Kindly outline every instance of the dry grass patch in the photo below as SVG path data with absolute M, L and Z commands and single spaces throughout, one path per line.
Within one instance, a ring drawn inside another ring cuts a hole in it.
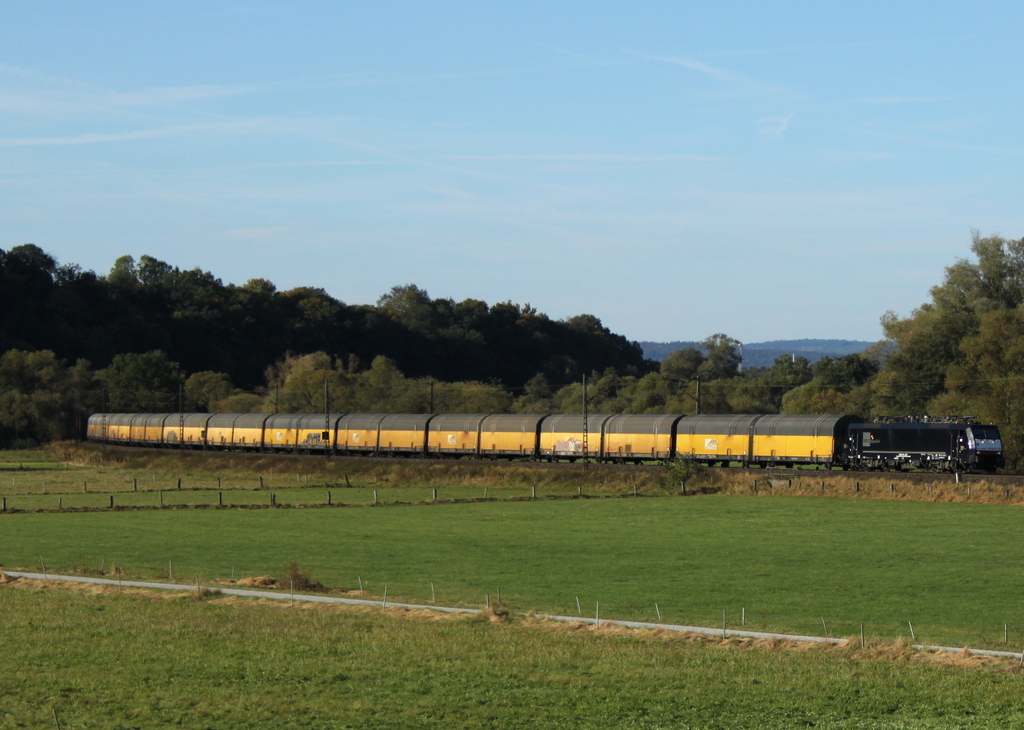
M 245 577 L 237 580 L 237 585 L 248 587 L 263 587 L 265 588 L 276 587 L 277 581 L 274 577 L 266 575 L 259 576 Z

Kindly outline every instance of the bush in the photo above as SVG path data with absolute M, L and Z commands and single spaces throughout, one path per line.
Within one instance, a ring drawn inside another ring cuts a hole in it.
M 664 463 L 663 483 L 666 488 L 672 491 L 685 491 L 688 483 L 692 480 L 705 476 L 707 472 L 707 467 L 692 459 L 678 456 L 673 459 Z
M 295 561 L 284 567 L 283 576 L 276 581 L 279 587 L 301 592 L 326 592 L 326 587 L 321 583 L 315 580 L 308 574 L 302 572 L 299 566 Z

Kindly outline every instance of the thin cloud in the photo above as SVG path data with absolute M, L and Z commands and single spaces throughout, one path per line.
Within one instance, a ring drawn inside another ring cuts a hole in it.
M 539 44 L 541 47 L 546 48 L 557 53 L 579 61 L 588 62 L 593 60 L 583 55 L 558 46 L 547 44 Z
M 661 162 L 717 161 L 724 158 L 718 156 L 696 155 L 659 154 L 649 155 L 623 154 L 499 154 L 497 155 L 469 155 L 447 156 L 442 159 L 461 160 L 490 161 L 542 161 L 585 162 L 632 163 Z
M 854 99 L 856 103 L 877 105 L 892 104 L 923 103 L 949 100 L 943 97 L 913 97 L 891 96 L 889 97 L 874 97 Z
M 115 142 L 132 141 L 173 136 L 198 132 L 254 130 L 261 127 L 261 119 L 252 121 L 187 125 L 177 125 L 118 133 L 90 133 L 61 137 L 40 137 L 0 138 L 0 147 L 22 147 L 80 145 Z
M 1024 155 L 1024 149 L 957 143 L 932 140 L 898 137 L 893 139 L 894 141 L 917 146 L 953 150 L 996 154 L 1016 156 Z
M 742 80 L 740 76 L 728 70 L 710 66 L 706 64 L 687 59 L 674 57 L 660 56 L 657 60 L 667 63 L 684 67 L 702 73 L 720 81 L 731 83 L 735 83 Z
M 982 40 L 990 42 L 995 37 L 975 34 L 962 36 L 910 38 L 901 36 L 892 40 L 874 40 L 854 41 L 826 44 L 814 44 L 741 49 L 716 53 L 720 57 L 736 57 L 790 53 L 856 50 L 867 48 L 884 47 L 903 47 L 901 46 L 969 43 Z M 1012 34 L 1002 36 L 1007 40 L 1016 40 L 1017 36 Z
M 294 168 L 315 167 L 332 167 L 349 166 L 413 164 L 402 160 L 394 159 L 389 159 L 385 160 L 334 160 L 312 161 L 300 161 L 276 163 L 261 163 L 252 165 L 253 168 L 268 169 Z
M 761 139 L 771 139 L 780 138 L 786 131 L 790 123 L 795 116 L 795 112 L 784 116 L 776 116 L 768 117 L 757 120 Z
M 816 154 L 816 158 L 822 161 L 836 163 L 867 162 L 892 159 L 893 155 L 887 152 L 843 150 L 833 150 L 831 151 L 822 151 Z

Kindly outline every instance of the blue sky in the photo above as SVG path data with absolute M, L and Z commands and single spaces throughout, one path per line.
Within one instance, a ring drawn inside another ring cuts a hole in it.
M 152 255 L 184 268 L 201 267 L 232 283 L 267 277 L 280 287 L 318 286 L 347 303 L 372 303 L 393 285 L 415 282 L 434 296 L 528 303 L 557 318 L 588 312 L 631 340 L 692 340 L 720 331 L 745 341 L 810 337 L 877 340 L 884 311 L 909 314 L 957 257 L 969 256 L 970 230 L 1016 238 L 1024 236 L 1023 4 L 1006 2 L 709 3 L 61 2 L 7 0 L 0 8 L 0 249 L 32 241 L 64 261 L 105 273 L 119 255 Z

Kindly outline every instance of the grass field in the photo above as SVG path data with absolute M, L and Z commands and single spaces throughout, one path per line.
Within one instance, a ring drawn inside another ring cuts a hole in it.
M 1020 727 L 1024 722 L 1024 674 L 1008 666 L 974 667 L 934 665 L 897 648 L 793 650 L 765 645 L 744 648 L 643 635 L 622 635 L 590 629 L 558 629 L 533 622 L 494 625 L 476 619 L 413 620 L 396 613 L 262 605 L 231 599 L 192 600 L 188 597 L 20 588 L 0 585 L 0 614 L 3 618 L 0 727 L 187 728 L 723 728 L 851 728 L 894 729 Z
M 1024 543 L 1019 508 L 1002 506 L 808 498 L 761 498 L 715 495 L 688 498 L 668 497 L 474 503 L 321 509 L 171 510 L 0 515 L 0 564 L 38 569 L 41 557 L 49 570 L 110 570 L 114 563 L 131 575 L 168 578 L 168 561 L 178 580 L 281 573 L 284 565 L 293 561 L 331 588 L 354 589 L 360 577 L 368 590 L 420 601 L 430 600 L 432 582 L 439 603 L 479 605 L 498 592 L 513 608 L 575 615 L 577 595 L 587 616 L 600 601 L 602 617 L 655 620 L 657 603 L 665 621 L 720 626 L 724 610 L 735 627 L 745 608 L 748 626 L 806 633 L 828 633 L 854 636 L 863 621 L 870 635 L 907 636 L 911 620 L 921 641 L 1002 648 L 1004 624 L 1009 624 L 1011 649 L 1024 647 L 1024 573 Z

